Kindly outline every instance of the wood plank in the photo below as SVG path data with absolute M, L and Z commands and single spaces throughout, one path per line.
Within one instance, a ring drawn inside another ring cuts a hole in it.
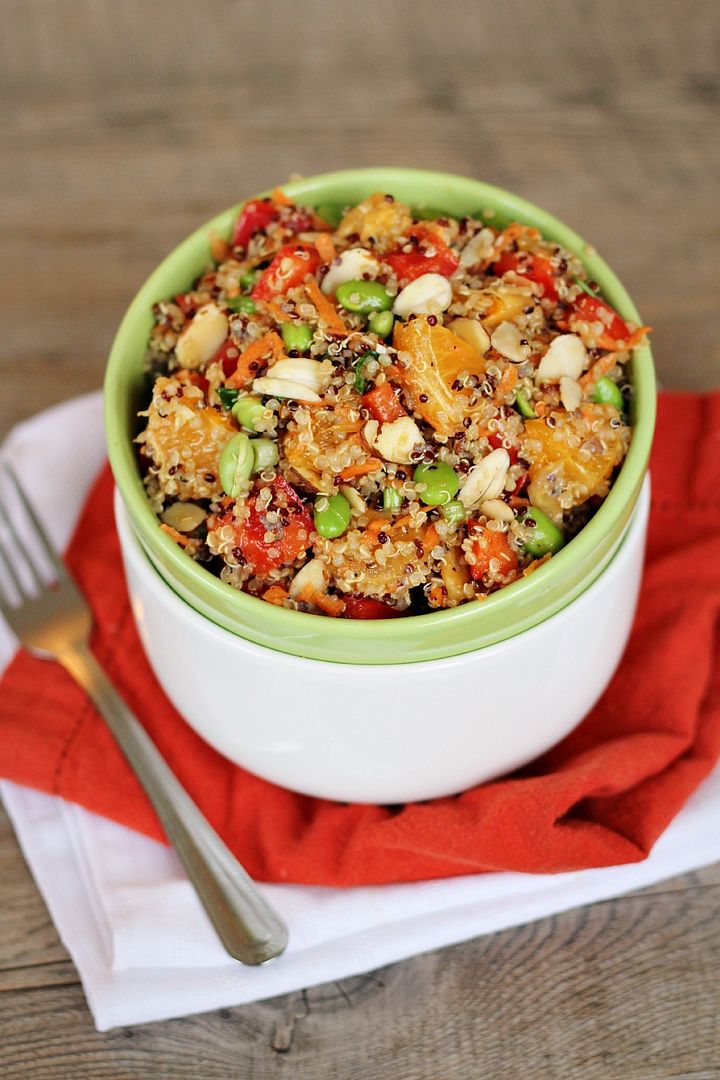
M 617 899 L 408 961 L 378 973 L 377 980 L 355 980 L 236 1009 L 100 1035 L 93 1032 L 77 985 L 4 993 L 0 998 L 3 1031 L 0 1072 L 6 1078 L 65 1076 L 72 1047 L 73 1078 L 196 1076 L 200 1060 L 204 1079 L 238 1077 L 261 1080 L 283 1074 L 318 1080 L 340 1076 L 367 1080 L 489 1076 L 643 1080 L 719 1074 L 720 1052 L 718 965 L 720 961 L 720 891 L 715 887 L 688 894 L 679 891 Z

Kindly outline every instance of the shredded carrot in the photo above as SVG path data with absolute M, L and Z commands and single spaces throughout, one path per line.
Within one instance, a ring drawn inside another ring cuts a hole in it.
M 261 365 L 261 361 L 265 359 L 269 352 L 274 360 L 284 354 L 284 346 L 282 340 L 276 332 L 270 331 L 257 341 L 252 344 L 240 355 L 236 369 L 227 381 L 227 387 L 242 387 L 255 378 Z
M 276 321 L 281 323 L 291 321 L 291 317 L 287 312 L 282 309 L 282 305 L 274 300 L 268 303 L 268 311 Z
M 190 541 L 189 538 L 180 533 L 179 531 L 164 523 L 159 526 L 166 533 L 177 543 L 182 547 L 186 547 Z
M 383 463 L 381 459 L 371 457 L 366 460 L 347 467 L 339 475 L 340 479 L 344 481 L 365 475 L 381 467 Z
M 617 354 L 611 352 L 597 360 L 583 376 L 579 380 L 579 384 L 585 389 L 593 385 L 615 367 L 617 363 Z
M 322 592 L 308 585 L 298 593 L 298 599 L 317 607 L 326 614 L 332 617 L 337 617 L 344 611 L 345 605 L 343 601 L 337 597 Z
M 428 594 L 428 600 L 431 606 L 437 608 L 442 606 L 446 595 L 445 589 L 441 585 L 437 585 L 432 588 Z
M 514 221 L 498 234 L 493 246 L 496 252 L 504 250 L 521 237 L 524 237 L 531 241 L 538 241 L 541 236 L 540 232 L 536 229 Z
M 326 329 L 332 333 L 347 335 L 348 331 L 342 319 L 332 303 L 322 293 L 316 281 L 311 278 L 304 285 L 311 301 L 315 307 L 319 316 L 326 323 Z
M 495 402 L 499 402 L 512 392 L 518 380 L 518 374 L 515 365 L 510 365 L 504 371 L 497 385 L 494 397 Z
M 284 601 L 288 596 L 288 591 L 280 585 L 272 585 L 263 595 L 263 600 L 270 603 L 278 606 L 282 606 Z
M 532 404 L 538 417 L 544 417 L 548 412 L 548 406 L 546 402 L 536 402 Z
M 292 199 L 284 193 L 280 187 L 276 186 L 272 191 L 271 198 L 276 204 L 286 206 L 293 206 L 295 205 Z
M 424 536 L 424 546 L 427 551 L 431 551 L 439 543 L 439 537 L 435 527 L 432 523 L 426 530 Z
M 527 576 L 550 559 L 552 557 L 550 553 L 547 553 L 546 555 L 534 560 L 527 566 L 523 569 L 522 574 L 523 577 Z
M 322 233 L 315 239 L 315 246 L 324 264 L 331 264 L 337 255 L 335 246 L 330 235 L 326 233 Z

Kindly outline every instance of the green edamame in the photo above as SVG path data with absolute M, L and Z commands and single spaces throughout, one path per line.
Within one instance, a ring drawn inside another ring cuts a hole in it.
M 333 539 L 342 535 L 348 528 L 351 517 L 351 508 L 347 499 L 342 494 L 338 493 L 330 496 L 320 496 L 316 502 L 314 513 L 314 523 L 316 531 L 323 537 L 327 539 Z
M 460 485 L 460 476 L 448 465 L 444 461 L 439 460 L 426 464 L 421 464 L 416 467 L 413 476 L 414 484 L 423 486 L 423 490 L 418 491 L 418 496 L 423 503 L 434 506 L 446 504 L 450 502 L 458 492 Z
M 389 310 L 393 304 L 393 299 L 382 284 L 376 281 L 352 280 L 344 283 L 339 286 L 336 293 L 337 302 L 348 311 L 361 314 L 367 314 Z
M 279 453 L 277 444 L 273 439 L 262 437 L 251 440 L 251 444 L 254 456 L 254 472 L 261 472 L 265 469 L 274 467 L 279 461 Z
M 401 492 L 398 488 L 388 486 L 383 489 L 383 510 L 396 511 L 402 507 L 403 500 L 403 496 Z
M 239 433 L 230 439 L 222 451 L 219 458 L 219 478 L 225 493 L 233 498 L 237 498 L 245 491 L 247 483 L 252 473 L 254 464 L 254 453 L 250 439 L 246 434 Z
M 252 315 L 256 313 L 256 303 L 248 296 L 242 295 L 226 300 L 226 305 L 228 309 L 235 313 L 240 313 Z
M 371 332 L 382 338 L 387 338 L 393 329 L 394 323 L 394 317 L 391 310 L 372 312 L 368 318 L 368 327 Z
M 246 291 L 251 290 L 260 274 L 260 270 L 248 270 L 239 276 L 238 281 L 240 288 Z
M 616 383 L 608 377 L 604 376 L 599 379 L 595 384 L 593 395 L 593 401 L 597 403 L 607 404 L 611 404 L 621 412 L 624 411 L 624 401 L 622 393 Z
M 518 390 L 515 395 L 515 403 L 521 415 L 528 419 L 536 418 L 537 415 L 526 393 L 522 390 Z
M 283 323 L 281 329 L 281 333 L 283 341 L 287 350 L 303 353 L 309 349 L 313 339 L 313 332 L 310 326 L 304 323 L 287 321 Z
M 238 399 L 232 407 L 232 414 L 240 426 L 249 431 L 254 432 L 258 430 L 257 425 L 265 411 L 265 406 L 258 397 L 252 396 L 246 396 Z
M 541 557 L 547 554 L 554 554 L 562 548 L 565 542 L 563 534 L 538 507 L 531 506 L 517 519 L 522 528 L 521 542 L 525 551 L 534 557 Z
M 467 512 L 463 502 L 453 499 L 441 506 L 441 512 L 446 521 L 450 524 L 458 524 L 464 522 L 467 516 Z

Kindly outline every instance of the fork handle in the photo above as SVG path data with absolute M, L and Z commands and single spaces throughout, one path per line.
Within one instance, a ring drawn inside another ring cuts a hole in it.
M 57 657 L 61 664 L 87 692 L 99 710 L 149 798 L 199 897 L 226 950 L 243 964 L 258 965 L 281 954 L 287 943 L 287 928 L 281 919 L 260 894 L 249 876 L 211 826 L 179 782 L 140 723 L 121 698 L 86 644 L 79 644 Z

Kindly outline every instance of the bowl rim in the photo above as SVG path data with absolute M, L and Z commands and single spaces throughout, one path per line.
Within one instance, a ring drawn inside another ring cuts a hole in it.
M 375 672 L 379 669 L 394 672 L 408 667 L 403 663 L 387 665 L 355 664 L 339 665 L 334 661 L 321 660 L 276 650 L 235 633 L 205 617 L 174 591 L 159 573 L 150 560 L 134 530 L 120 490 L 116 485 L 113 495 L 113 510 L 124 559 L 132 560 L 137 571 L 151 590 L 161 592 L 180 618 L 202 630 L 216 640 L 226 642 L 230 641 L 250 657 L 270 653 L 295 667 L 311 667 L 317 670 L 346 666 L 362 671 Z M 534 639 L 547 629 L 548 622 L 570 618 L 576 605 L 590 603 L 609 577 L 623 572 L 624 561 L 637 534 L 646 531 L 650 508 L 651 485 L 649 474 L 643 483 L 638 500 L 613 557 L 598 577 L 566 606 L 555 612 L 542 622 L 529 627 L 514 637 L 506 638 L 476 650 L 435 659 L 419 661 L 411 666 L 413 673 L 458 665 L 469 660 L 477 653 L 491 654 L 517 646 L 516 638 L 522 637 L 522 647 L 531 646 Z
M 634 394 L 633 432 L 628 452 L 610 492 L 592 519 L 562 550 L 531 574 L 497 591 L 481 602 L 396 620 L 333 620 L 272 605 L 235 589 L 189 558 L 158 525 L 146 495 L 126 426 L 128 354 L 126 344 L 138 320 L 148 320 L 153 303 L 167 295 L 161 286 L 165 276 L 184 262 L 195 267 L 193 274 L 201 272 L 200 251 L 208 258 L 208 236 L 211 228 L 225 235 L 244 200 L 207 221 L 177 245 L 153 271 L 133 298 L 117 331 L 109 357 L 104 386 L 104 415 L 109 458 L 115 479 L 146 552 L 155 552 L 171 574 L 190 584 L 207 609 L 228 608 L 237 613 L 238 633 L 245 634 L 247 621 L 264 624 L 268 635 L 284 639 L 286 651 L 306 656 L 303 639 L 309 631 L 308 620 L 313 620 L 312 635 L 347 649 L 390 646 L 402 639 L 407 650 L 435 631 L 468 638 L 466 652 L 475 648 L 473 637 L 490 611 L 496 622 L 509 614 L 507 636 L 513 635 L 511 611 L 517 603 L 536 600 L 539 609 L 551 589 L 557 589 L 570 568 L 579 561 L 590 561 L 610 527 L 627 518 L 635 503 L 648 462 L 655 421 L 656 387 L 651 351 L 647 344 L 634 351 L 632 362 Z M 282 185 L 288 195 L 313 204 L 340 199 L 329 195 L 326 189 L 363 186 L 369 191 L 427 186 L 438 191 L 438 203 L 445 194 L 497 215 L 532 222 L 545 235 L 577 253 L 590 277 L 598 282 L 602 293 L 624 318 L 641 324 L 640 316 L 621 282 L 593 247 L 563 222 L 524 198 L 478 180 L 447 173 L 403 168 L 364 168 L 327 173 Z M 443 646 L 438 644 L 434 659 L 449 655 Z M 427 657 L 428 640 L 422 644 Z

